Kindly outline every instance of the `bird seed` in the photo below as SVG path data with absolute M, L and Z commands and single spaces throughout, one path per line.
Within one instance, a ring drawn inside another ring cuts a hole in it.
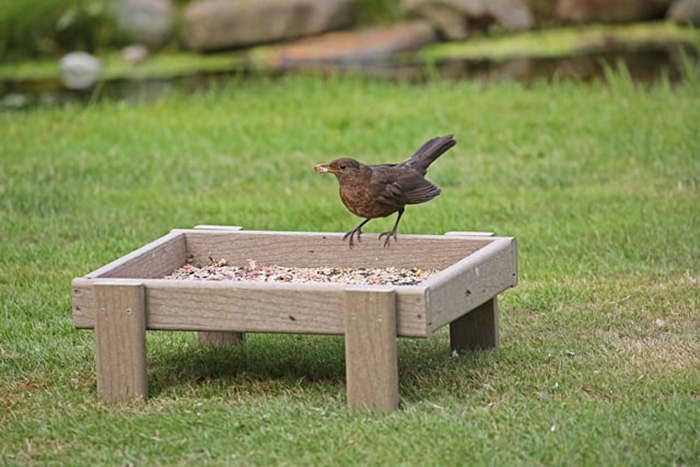
M 250 258 L 245 266 L 231 266 L 225 258 L 217 261 L 210 258 L 211 263 L 206 266 L 189 263 L 166 276 L 165 279 L 174 280 L 242 281 L 304 283 L 331 283 L 361 285 L 381 285 L 410 286 L 419 284 L 437 273 L 437 269 L 401 268 L 392 267 L 384 268 L 346 268 L 328 267 L 310 268 L 288 267 L 276 265 L 264 265 Z

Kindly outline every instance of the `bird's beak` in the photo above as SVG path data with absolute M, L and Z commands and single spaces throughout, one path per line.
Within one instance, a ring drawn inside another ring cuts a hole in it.
M 329 173 L 334 173 L 334 172 L 331 167 L 327 164 L 317 164 L 315 167 L 316 172 L 321 173 L 326 173 L 331 172 Z

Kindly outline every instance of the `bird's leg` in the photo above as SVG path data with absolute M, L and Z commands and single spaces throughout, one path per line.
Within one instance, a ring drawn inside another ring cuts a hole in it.
M 346 240 L 349 236 L 349 247 L 352 249 L 354 245 L 353 238 L 356 234 L 358 243 L 362 240 L 360 239 L 362 231 L 362 227 L 372 219 L 368 218 L 363 221 L 356 227 L 352 230 L 348 232 L 343 236 L 343 240 Z
M 404 211 L 403 207 L 398 210 L 398 215 L 395 223 L 391 231 L 381 233 L 378 238 L 380 241 L 383 236 L 386 236 L 384 243 L 384 247 L 388 247 L 390 244 L 390 240 L 393 235 L 395 241 L 397 241 L 397 228 L 399 224 L 401 218 Z

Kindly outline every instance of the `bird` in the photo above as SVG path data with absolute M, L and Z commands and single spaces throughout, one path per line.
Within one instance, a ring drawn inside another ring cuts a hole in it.
M 336 176 L 339 184 L 339 194 L 342 202 L 350 212 L 364 220 L 343 236 L 343 241 L 349 238 L 349 248 L 354 248 L 354 238 L 361 242 L 362 227 L 373 219 L 388 216 L 398 211 L 394 227 L 389 231 L 379 234 L 378 240 L 384 239 L 384 247 L 389 247 L 392 236 L 397 241 L 397 229 L 406 205 L 424 203 L 441 194 L 441 189 L 425 178 L 428 168 L 433 162 L 457 143 L 452 134 L 429 139 L 407 160 L 398 164 L 367 165 L 351 158 L 343 157 L 326 164 L 316 164 L 315 171 L 322 174 L 330 173 Z

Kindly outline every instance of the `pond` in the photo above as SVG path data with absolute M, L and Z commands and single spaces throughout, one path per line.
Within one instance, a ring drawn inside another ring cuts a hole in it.
M 274 77 L 303 72 L 365 75 L 381 79 L 410 81 L 419 83 L 434 79 L 457 80 L 472 80 L 485 83 L 512 80 L 529 85 L 540 80 L 561 79 L 586 82 L 606 79 L 607 71 L 621 66 L 628 71 L 633 82 L 650 84 L 666 78 L 671 83 L 677 83 L 683 76 L 684 65 L 680 49 L 676 45 L 642 50 L 581 54 L 563 57 L 545 58 L 523 58 L 499 60 L 449 59 L 428 64 L 423 60 L 411 59 L 329 64 L 262 71 L 253 71 L 250 67 L 240 66 L 229 71 L 198 72 L 163 78 L 119 79 L 101 81 L 88 90 L 80 91 L 67 89 L 59 79 L 27 80 L 0 80 L 0 109 L 7 111 L 41 106 L 82 105 L 98 99 L 105 99 L 132 102 L 150 102 L 172 93 L 189 93 L 205 91 L 211 88 L 225 85 L 233 79 L 256 79 L 262 75 Z M 697 53 L 690 52 L 690 58 L 694 65 L 698 63 Z

